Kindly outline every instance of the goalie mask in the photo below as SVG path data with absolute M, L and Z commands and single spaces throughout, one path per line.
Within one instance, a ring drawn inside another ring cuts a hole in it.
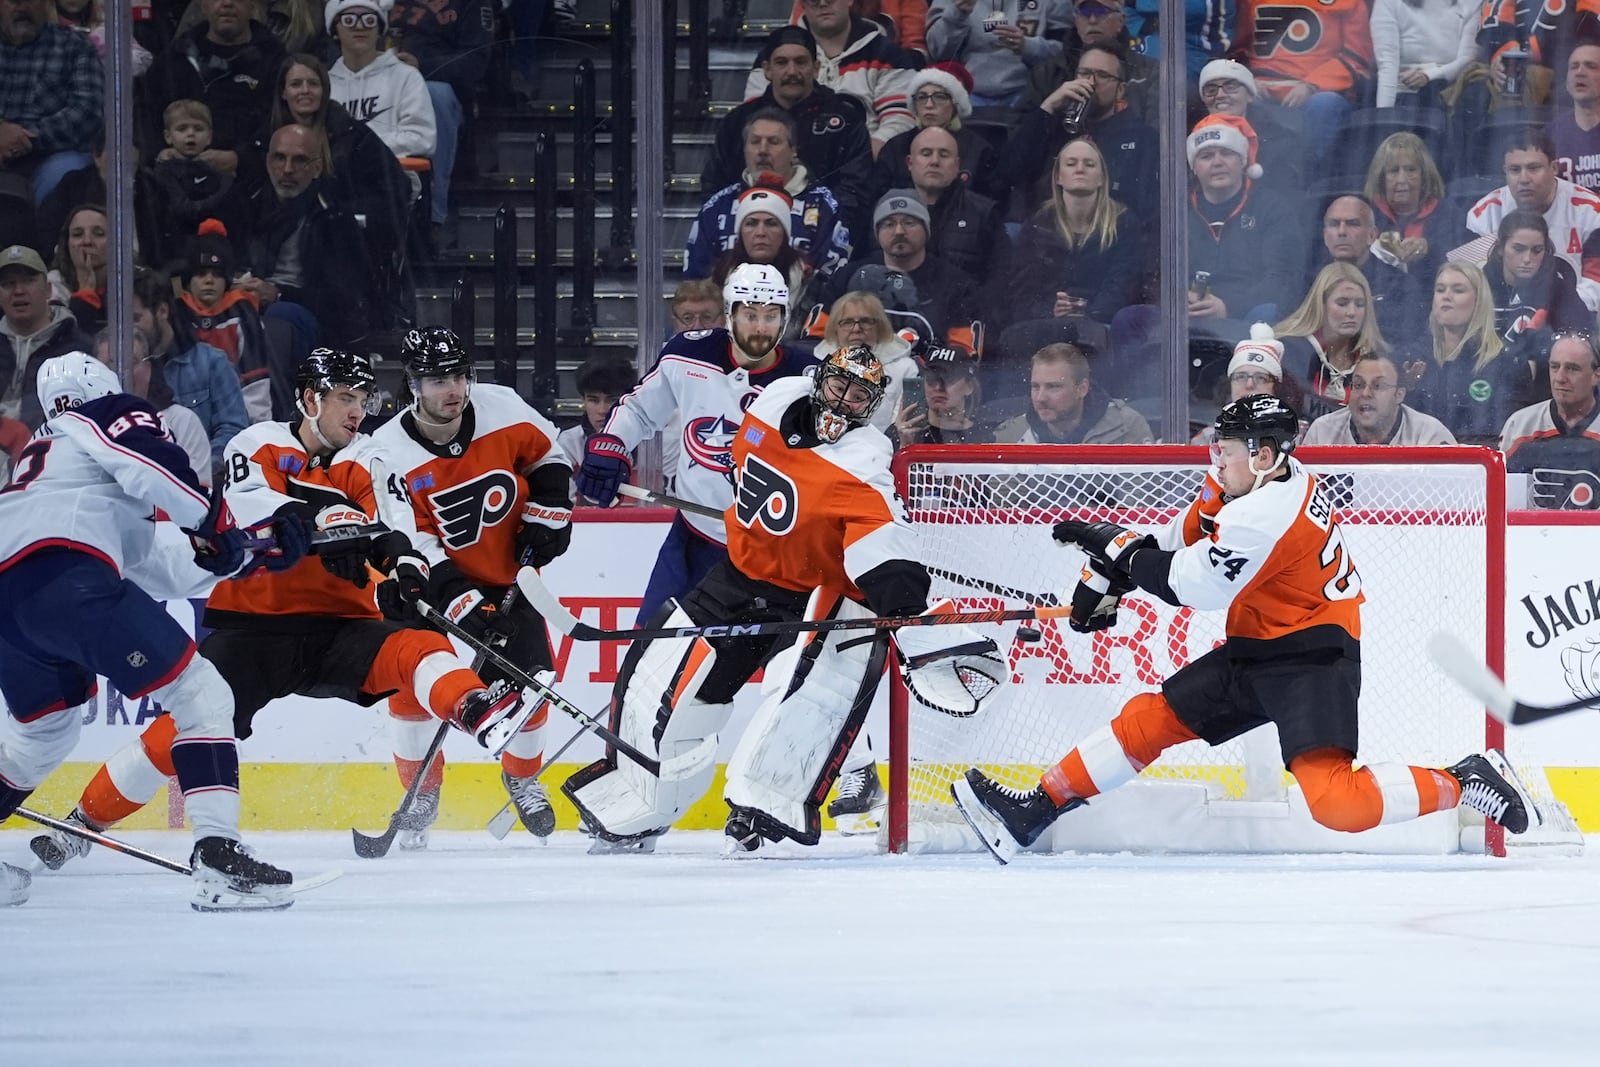
M 828 356 L 817 370 L 812 396 L 815 435 L 825 443 L 837 442 L 849 429 L 867 422 L 882 400 L 885 392 L 886 376 L 882 363 L 868 345 L 851 345 L 837 350 Z
M 36 392 L 46 419 L 99 398 L 124 392 L 114 370 L 84 352 L 70 352 L 47 360 L 39 366 L 36 383 Z

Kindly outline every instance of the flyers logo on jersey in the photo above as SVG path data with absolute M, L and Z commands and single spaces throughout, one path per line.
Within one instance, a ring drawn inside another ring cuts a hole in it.
M 1314 10 L 1306 6 L 1263 6 L 1256 9 L 1254 24 L 1254 51 L 1257 57 L 1268 58 L 1280 49 L 1289 53 L 1304 53 L 1312 51 L 1320 41 L 1322 30 L 1320 18 Z
M 794 528 L 797 505 L 797 489 L 793 481 L 781 472 L 752 455 L 747 458 L 738 475 L 736 490 L 735 511 L 738 521 L 747 528 L 758 522 L 772 534 L 782 536 Z
M 430 495 L 427 499 L 444 544 L 449 549 L 460 550 L 477 543 L 485 529 L 497 525 L 515 511 L 517 478 L 506 470 L 494 470 L 462 484 Z

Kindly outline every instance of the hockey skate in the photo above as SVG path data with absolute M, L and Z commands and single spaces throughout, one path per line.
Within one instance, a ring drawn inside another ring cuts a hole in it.
M 471 735 L 496 759 L 517 735 L 521 728 L 543 705 L 538 702 L 524 702 L 521 689 L 504 680 L 498 680 L 486 689 L 475 690 L 462 699 L 454 718 L 456 724 Z M 553 672 L 539 672 L 540 681 L 553 680 Z
M 36 836 L 30 840 L 30 849 L 49 871 L 58 871 L 70 860 L 86 855 L 92 846 L 92 842 L 60 830 L 53 830 L 49 833 Z M 76 807 L 64 820 L 97 832 L 103 828 L 93 825 L 82 812 Z
M 839 833 L 846 836 L 873 834 L 880 830 L 887 807 L 887 794 L 883 788 L 875 763 L 869 763 L 865 767 L 843 773 L 839 776 L 835 799 L 828 805 L 827 814 L 834 819 Z
M 951 785 L 951 793 L 958 809 L 969 825 L 998 862 L 1005 865 L 1021 850 L 1033 844 L 1060 814 L 1082 805 L 1086 802 L 1077 797 L 1059 807 L 1040 785 L 1029 791 L 1016 790 L 991 780 L 975 767 Z
M 757 851 L 764 840 L 776 843 L 784 839 L 784 835 L 772 828 L 772 824 L 755 811 L 743 808 L 733 808 L 725 825 L 724 855 L 737 857 Z
M 632 835 L 620 836 L 599 830 L 580 814 L 580 832 L 592 839 L 587 855 L 653 854 L 658 840 L 667 832 L 668 827 Z
M 190 905 L 199 912 L 220 912 L 287 909 L 294 903 L 293 875 L 289 872 L 261 861 L 236 840 L 213 836 L 203 838 L 196 843 L 191 858 L 196 889 Z
M 1522 834 L 1531 827 L 1542 825 L 1543 818 L 1531 795 L 1499 749 L 1490 749 L 1484 753 L 1471 755 L 1445 770 L 1461 784 L 1460 804 L 1481 813 L 1511 834 Z
M 395 839 L 396 845 L 403 851 L 418 851 L 427 849 L 429 841 L 429 830 L 437 818 L 440 801 L 440 790 L 419 791 L 413 799 L 411 806 L 399 819 L 399 830 Z
M 0 862 L 0 906 L 18 906 L 28 901 L 32 877 L 30 872 L 22 868 L 14 866 L 8 863 Z
M 535 776 L 517 778 L 512 776 L 502 767 L 502 781 L 524 827 L 533 835 L 542 840 L 547 839 L 556 827 L 556 817 L 545 788 Z

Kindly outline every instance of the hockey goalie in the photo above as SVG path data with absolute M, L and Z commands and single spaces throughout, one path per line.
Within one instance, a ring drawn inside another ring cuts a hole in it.
M 811 378 L 790 378 L 770 384 L 745 413 L 734 442 L 735 499 L 726 516 L 729 554 L 657 624 L 665 627 L 872 616 L 908 618 L 951 611 L 949 603 L 928 605 L 929 575 L 922 564 L 890 474 L 891 444 L 868 420 L 884 395 L 885 369 L 867 346 L 852 346 L 833 353 Z M 727 849 L 754 852 L 764 840 L 816 844 L 820 834 L 820 809 L 866 716 L 891 650 L 890 631 L 865 629 L 806 634 L 781 648 L 779 637 L 674 638 L 635 642 L 624 659 L 612 700 L 611 727 L 645 753 L 665 760 L 681 755 L 725 729 L 735 693 L 764 664 L 762 700 L 727 764 Z M 646 850 L 710 787 L 715 764 L 682 778 L 662 780 L 613 750 L 563 784 L 599 851 Z M 920 623 L 895 629 L 892 644 L 913 697 L 954 717 L 973 715 L 1008 680 L 1008 667 L 994 642 L 966 626 Z

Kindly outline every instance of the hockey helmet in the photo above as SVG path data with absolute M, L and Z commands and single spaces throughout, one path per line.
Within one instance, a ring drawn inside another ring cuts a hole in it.
M 815 433 L 820 440 L 830 443 L 838 441 L 849 428 L 866 423 L 883 399 L 887 378 L 883 365 L 870 346 L 859 344 L 837 349 L 826 358 L 818 369 L 812 394 Z M 867 392 L 865 399 L 849 400 L 851 386 Z
M 733 320 L 735 305 L 743 303 L 758 305 L 777 305 L 784 308 L 786 322 L 789 303 L 789 289 L 782 272 L 770 264 L 744 263 L 732 268 L 723 288 L 725 314 L 729 322 Z
M 409 329 L 401 340 L 400 357 L 404 372 L 408 378 L 441 377 L 464 373 L 470 381 L 473 376 L 472 358 L 461 338 L 451 330 L 441 327 L 423 327 Z
M 39 367 L 36 383 L 36 392 L 46 419 L 99 398 L 124 392 L 114 370 L 85 352 L 75 351 L 45 360 Z
M 311 388 L 319 397 L 339 385 L 365 390 L 370 394 L 376 394 L 377 382 L 369 360 L 364 356 L 347 350 L 324 347 L 319 347 L 312 350 L 297 370 L 295 384 L 297 396 Z
M 1220 411 L 1215 422 L 1215 435 L 1217 440 L 1234 439 L 1244 441 L 1252 453 L 1269 441 L 1280 455 L 1293 452 L 1299 432 L 1299 419 L 1297 414 L 1283 399 L 1271 394 L 1257 394 L 1231 402 Z

